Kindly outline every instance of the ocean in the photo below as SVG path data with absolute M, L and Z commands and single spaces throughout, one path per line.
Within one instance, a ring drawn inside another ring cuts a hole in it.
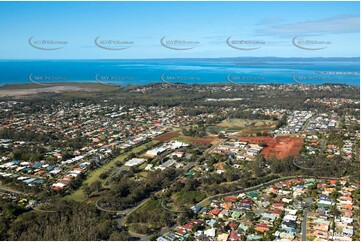
M 136 60 L 0 60 L 0 85 L 30 83 L 73 82 L 87 82 L 122 85 L 136 85 L 160 82 L 197 84 L 220 83 L 227 83 L 286 84 L 292 84 L 299 83 L 308 84 L 341 83 L 356 86 L 360 86 L 360 65 L 359 58 L 215 58 L 213 59 L 158 59 Z

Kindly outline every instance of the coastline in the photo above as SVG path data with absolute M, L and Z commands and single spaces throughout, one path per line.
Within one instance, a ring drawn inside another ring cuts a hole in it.
M 41 93 L 61 93 L 70 92 L 77 93 L 84 92 L 82 93 L 103 92 L 109 92 L 117 90 L 120 88 L 128 86 L 136 86 L 159 85 L 164 84 L 170 86 L 183 85 L 198 86 L 202 85 L 217 86 L 221 85 L 246 86 L 260 85 L 279 86 L 301 85 L 306 86 L 341 86 L 358 88 L 361 86 L 355 86 L 342 83 L 333 83 L 311 84 L 296 83 L 290 84 L 268 84 L 246 83 L 239 83 L 222 82 L 214 83 L 184 83 L 176 82 L 178 83 L 155 82 L 150 83 L 146 84 L 136 84 L 120 85 L 109 83 L 95 83 L 90 81 L 88 82 L 65 82 L 43 83 L 42 84 L 32 83 L 6 84 L 0 87 L 0 98 L 5 97 L 11 97 L 13 96 L 18 97 L 31 95 L 35 95 Z
M 78 82 L 64 83 L 58 82 L 60 83 L 45 83 L 40 85 L 35 83 L 17 84 L 7 84 L 3 86 L 0 86 L 0 97 L 9 97 L 14 96 L 18 97 L 20 96 L 35 95 L 41 93 L 54 93 L 75 92 L 85 92 L 87 93 L 103 91 L 107 92 L 108 91 L 113 91 L 119 88 L 119 86 L 114 85 L 105 85 L 97 83 L 83 82 Z

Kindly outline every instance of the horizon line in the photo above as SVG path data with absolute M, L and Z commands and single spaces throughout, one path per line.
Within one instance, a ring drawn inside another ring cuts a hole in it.
M 52 59 L 22 58 L 0 58 L 0 61 L 5 61 L 12 60 L 10 61 L 23 60 L 45 60 L 43 61 L 50 60 L 157 60 L 178 59 L 230 59 L 241 58 L 239 59 L 246 58 L 270 58 L 291 59 L 297 59 L 295 58 L 302 59 L 357 59 L 355 58 L 360 59 L 360 56 L 350 57 L 289 57 L 267 56 L 258 56 L 254 57 L 250 56 L 245 56 L 247 57 L 186 57 L 182 58 L 184 57 L 158 58 L 160 57 L 152 58 L 97 58 L 99 59 L 93 58 L 78 58 L 80 59 L 72 58 L 71 59 L 65 58 Z

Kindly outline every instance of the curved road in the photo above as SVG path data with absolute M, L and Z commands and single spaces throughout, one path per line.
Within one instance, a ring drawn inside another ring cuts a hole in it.
M 163 199 L 161 202 L 161 204 L 162 208 L 168 211 L 176 213 L 185 213 L 188 211 L 179 211 L 170 209 L 165 206 L 164 203 L 165 200 Z
M 133 211 L 137 209 L 141 206 L 146 202 L 147 202 L 149 198 L 144 199 L 141 203 L 140 203 L 136 206 L 122 210 L 111 210 L 103 208 L 98 205 L 98 201 L 101 199 L 99 199 L 95 202 L 95 206 L 100 210 L 107 212 L 114 213 L 125 214 L 123 215 L 127 216 L 133 212 Z
M 295 161 L 295 159 L 293 159 L 293 161 L 292 161 L 294 166 L 295 166 L 301 169 L 308 170 L 319 170 L 323 168 L 321 167 L 317 168 L 313 168 L 305 167 L 298 165 Z
M 31 208 L 37 211 L 47 213 L 53 213 L 58 212 L 60 211 L 48 210 L 41 209 L 38 207 L 42 205 L 43 204 L 39 204 L 38 206 L 34 206 L 30 205 Z
M 3 186 L 1 180 L 0 182 L 0 190 L 4 190 L 3 191 L 12 193 L 21 195 L 25 196 L 29 196 L 29 194 L 19 191 L 18 191 L 14 189 Z
M 219 194 L 208 197 L 204 199 L 200 202 L 197 204 L 199 205 L 204 202 L 211 199 L 215 199 L 219 197 L 220 196 L 227 196 L 238 195 L 241 193 L 249 192 L 261 189 L 262 188 L 273 184 L 277 182 L 293 179 L 298 178 L 306 178 L 325 179 L 339 179 L 341 178 L 329 177 L 319 177 L 315 176 L 299 175 L 300 176 L 295 176 L 283 177 L 279 178 L 260 184 L 253 187 L 246 188 L 232 192 L 222 193 L 224 194 Z

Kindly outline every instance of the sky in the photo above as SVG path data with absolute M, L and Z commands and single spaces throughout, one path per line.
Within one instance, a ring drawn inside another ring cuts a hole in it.
M 0 59 L 139 59 L 162 58 L 192 58 L 251 57 L 360 57 L 360 9 L 359 2 L 0 2 Z

